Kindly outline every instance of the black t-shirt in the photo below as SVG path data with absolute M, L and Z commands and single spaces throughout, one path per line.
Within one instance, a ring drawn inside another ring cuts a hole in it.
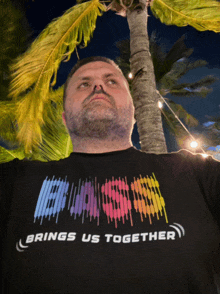
M 66 159 L 48 162 L 16 160 L 0 165 L 1 171 L 0 176 L 1 214 L 3 226 L 3 274 L 5 293 L 17 293 L 70 293 L 127 293 L 145 293 L 149 294 L 168 293 L 205 293 L 217 293 L 216 281 L 220 263 L 220 163 L 210 157 L 205 158 L 200 155 L 194 155 L 186 151 L 159 155 L 146 153 L 132 147 L 125 150 L 99 154 L 78 153 L 74 152 Z

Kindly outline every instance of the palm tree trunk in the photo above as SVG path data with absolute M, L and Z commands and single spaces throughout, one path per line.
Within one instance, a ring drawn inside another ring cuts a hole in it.
M 156 91 L 156 85 L 153 64 L 149 48 L 149 41 L 147 29 L 147 24 L 148 16 L 146 4 L 146 0 L 139 0 L 140 5 L 134 9 L 127 10 L 127 19 L 130 31 L 130 48 L 131 52 L 130 63 L 131 71 L 134 77 L 132 84 L 133 99 L 135 110 L 135 118 L 137 122 L 137 126 L 140 139 L 141 150 L 146 152 L 159 153 L 167 153 L 167 149 L 162 124 L 161 113 L 158 107 L 158 95 Z

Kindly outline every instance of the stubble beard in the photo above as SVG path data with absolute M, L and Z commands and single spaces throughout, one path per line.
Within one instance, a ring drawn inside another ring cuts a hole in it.
M 96 109 L 92 108 L 85 108 L 78 114 L 74 114 L 69 110 L 66 111 L 66 117 L 67 127 L 71 138 L 79 138 L 90 139 L 94 138 L 102 140 L 109 138 L 110 139 L 117 139 L 115 138 L 121 139 L 129 136 L 128 133 L 130 134 L 129 118 L 130 114 L 128 110 L 123 109 L 123 114 L 119 117 L 117 110 L 112 108 L 106 109 L 102 108 L 101 110 L 98 106 Z

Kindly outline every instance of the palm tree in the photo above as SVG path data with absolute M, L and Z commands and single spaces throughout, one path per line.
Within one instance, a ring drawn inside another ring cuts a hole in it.
M 220 146 L 220 117 L 218 116 L 214 117 L 208 117 L 210 123 L 208 126 L 204 126 L 204 131 L 205 137 L 206 139 L 204 148 L 208 153 L 212 153 L 209 149 L 212 145 L 213 147 L 217 146 Z M 218 153 L 220 153 L 220 150 L 218 150 Z M 215 149 L 214 151 L 216 151 Z
M 7 2 L 0 2 L 0 21 L 1 25 L 0 38 L 1 39 L 0 46 L 0 101 L 9 101 L 8 93 L 10 80 L 10 66 L 13 61 L 19 55 L 23 53 L 27 50 L 29 43 L 29 39 L 32 33 L 25 17 L 24 13 L 15 7 L 11 1 L 7 0 Z
M 220 2 L 212 0 L 192 0 L 188 6 L 186 0 L 173 1 L 169 0 L 160 0 L 148 1 L 144 0 L 134 1 L 121 0 L 120 2 L 113 0 L 108 7 L 97 0 L 93 0 L 73 6 L 65 12 L 63 16 L 51 22 L 35 41 L 26 53 L 18 59 L 16 64 L 12 68 L 12 80 L 10 93 L 16 110 L 17 141 L 24 147 L 26 157 L 42 143 L 42 130 L 48 128 L 49 115 L 54 116 L 54 106 L 51 98 L 53 87 L 56 82 L 56 75 L 61 61 L 68 61 L 74 50 L 81 44 L 86 46 L 91 37 L 94 30 L 97 17 L 109 9 L 116 10 L 118 14 L 126 16 L 130 30 L 131 70 L 134 76 L 133 83 L 133 98 L 135 109 L 135 117 L 139 132 L 142 150 L 158 153 L 166 152 L 165 139 L 163 133 L 160 111 L 157 106 L 158 95 L 156 87 L 153 65 L 149 50 L 149 44 L 147 32 L 148 8 L 150 6 L 152 13 L 164 23 L 168 25 L 186 26 L 190 25 L 201 31 L 208 30 L 219 32 L 220 8 Z
M 198 96 L 204 98 L 213 90 L 206 87 L 218 80 L 218 78 L 213 76 L 208 76 L 200 80 L 193 83 L 178 83 L 178 80 L 189 71 L 198 67 L 202 67 L 207 65 L 206 60 L 198 60 L 192 63 L 187 60 L 193 52 L 193 48 L 187 48 L 184 42 L 185 35 L 181 36 L 167 53 L 163 52 L 162 48 L 157 44 L 155 31 L 153 32 L 149 41 L 149 48 L 153 63 L 156 85 L 158 91 L 168 103 L 170 107 L 177 116 L 184 121 L 185 125 L 192 127 L 198 126 L 199 123 L 197 119 L 188 113 L 181 105 L 177 104 L 172 100 L 164 97 L 168 94 L 172 94 L 173 96 L 188 97 Z M 183 142 L 182 138 L 186 139 L 186 132 L 173 114 L 169 109 L 161 109 L 162 113 L 162 117 L 165 125 L 176 138 L 179 145 L 183 148 Z M 115 62 L 117 63 L 122 70 L 130 86 L 131 94 L 133 92 L 131 79 L 127 78 L 130 72 L 130 65 L 129 61 L 130 55 L 130 40 L 123 40 L 116 43 L 116 45 L 120 51 L 120 56 L 116 58 Z
M 12 114 L 10 100 L 8 96 L 9 92 L 10 76 L 10 66 L 15 58 L 27 50 L 32 32 L 25 17 L 25 14 L 16 7 L 12 1 L 8 0 L 0 3 L 0 21 L 1 25 L 0 38 L 1 39 L 0 46 L 0 98 L 1 112 L 2 116 L 7 110 Z M 8 141 L 13 141 L 13 138 L 16 139 L 16 135 L 12 128 L 13 124 L 8 120 L 9 124 L 2 124 L 1 127 L 2 132 L 7 132 L 8 136 L 7 137 Z M 8 147 L 7 143 L 2 141 L 0 136 L 0 145 Z

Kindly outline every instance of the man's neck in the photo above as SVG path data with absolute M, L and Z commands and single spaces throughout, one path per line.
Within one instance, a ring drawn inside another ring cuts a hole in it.
M 108 142 L 110 141 L 105 142 L 94 139 L 93 141 L 89 140 L 89 142 L 85 140 L 80 140 L 80 143 L 79 141 L 75 139 L 76 140 L 72 140 L 73 144 L 73 152 L 82 153 L 92 153 L 96 154 L 101 153 L 106 153 L 115 151 L 119 151 L 127 149 L 133 146 L 131 140 L 127 142 Z

